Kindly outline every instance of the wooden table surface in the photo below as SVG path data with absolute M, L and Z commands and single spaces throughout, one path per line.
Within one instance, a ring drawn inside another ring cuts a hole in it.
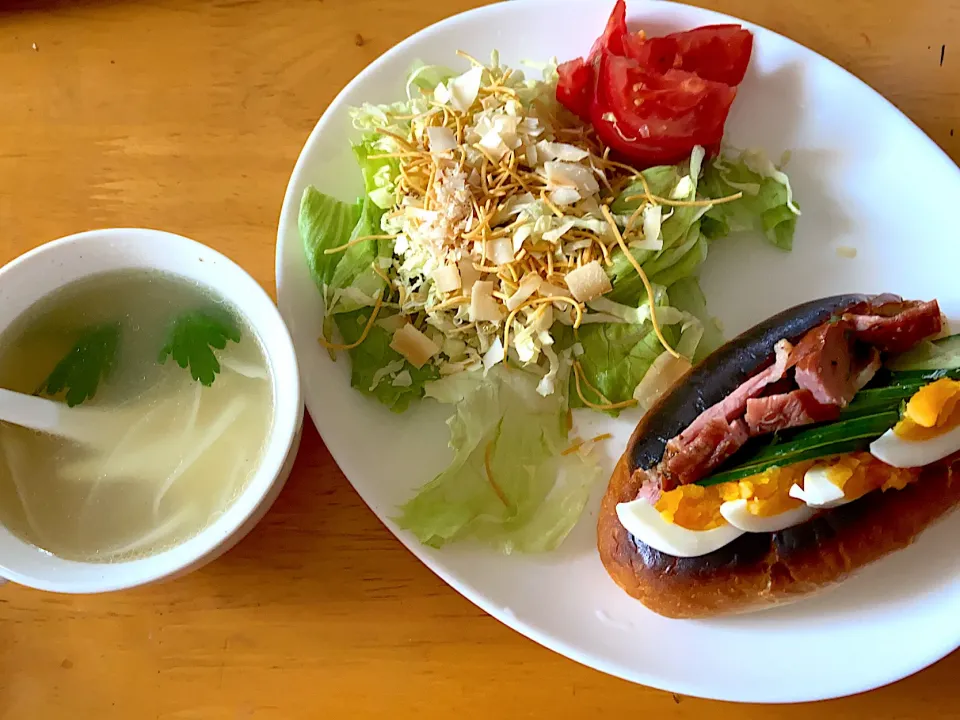
M 309 424 L 292 478 L 268 516 L 238 547 L 202 571 L 169 583 L 106 596 L 74 597 L 50 595 L 8 585 L 0 590 L 0 717 L 14 719 L 110 719 L 486 718 L 578 718 L 590 716 L 776 718 L 901 718 L 960 717 L 960 653 L 892 686 L 857 697 L 791 708 L 737 706 L 679 697 L 614 679 L 548 651 L 495 621 L 445 585 L 402 547 L 358 498 Z M 154 226 L 185 234 L 227 252 L 273 292 L 275 227 L 287 179 L 308 132 L 341 87 L 384 50 L 422 27 L 483 0 L 276 0 L 34 0 L 20 5 L 0 2 L 0 263 L 55 237 L 98 226 Z M 960 160 L 960 0 L 707 0 L 701 4 L 765 25 L 812 48 L 856 73 L 896 104 L 954 158 Z M 786 659 L 783 672 L 802 672 Z

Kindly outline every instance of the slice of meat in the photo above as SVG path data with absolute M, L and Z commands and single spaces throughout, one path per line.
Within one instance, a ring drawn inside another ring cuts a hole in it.
M 704 468 L 704 476 L 714 469 L 718 467 L 744 445 L 749 437 L 748 429 L 743 420 L 736 420 L 728 425 L 721 438 L 716 444 Z
M 674 486 L 696 482 L 706 476 L 741 447 L 750 436 L 746 426 L 740 418 L 731 422 L 718 416 L 711 419 L 700 428 L 699 432 L 688 441 L 684 441 L 679 437 L 668 442 L 664 458 L 658 467 L 666 480 L 665 485 Z
M 664 479 L 658 468 L 653 468 L 649 470 L 638 469 L 634 473 L 634 477 L 633 482 L 638 483 L 639 489 L 635 499 L 646 499 L 650 505 L 655 505 L 659 500 L 662 492 L 674 489 L 673 485 L 669 487 L 664 487 Z
M 809 391 L 818 403 L 837 405 L 843 407 L 852 399 L 856 391 L 851 373 L 851 358 L 853 351 L 850 324 L 842 320 L 825 323 L 808 332 L 796 346 L 792 359 L 796 361 L 795 380 L 800 389 Z
M 853 377 L 852 378 L 855 391 L 859 391 L 869 383 L 882 366 L 882 357 L 880 351 L 874 347 L 869 347 L 865 356 L 855 358 L 854 363 Z
M 677 437 L 682 447 L 695 438 L 708 423 L 717 418 L 723 419 L 726 423 L 743 416 L 748 399 L 759 396 L 768 386 L 783 379 L 792 361 L 793 346 L 787 340 L 780 340 L 775 346 L 775 359 L 773 364 L 756 375 L 748 379 L 722 401 L 706 409 Z
M 849 323 L 857 339 L 887 352 L 897 353 L 909 350 L 921 341 L 942 332 L 942 318 L 937 300 L 926 302 L 916 301 L 890 302 L 875 306 L 866 313 L 849 313 L 843 315 L 843 320 Z
M 795 427 L 835 419 L 839 414 L 840 408 L 836 405 L 825 405 L 818 402 L 808 390 L 795 390 L 787 393 L 768 396 L 747 400 L 745 419 L 751 436 L 755 436 Z

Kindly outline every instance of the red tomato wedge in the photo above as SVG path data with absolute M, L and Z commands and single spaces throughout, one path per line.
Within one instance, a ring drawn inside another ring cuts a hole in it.
M 670 70 L 663 74 L 640 68 L 629 59 L 615 56 L 606 56 L 598 60 L 591 120 L 601 140 L 635 162 L 645 165 L 677 163 L 688 157 L 695 145 L 702 145 L 709 151 L 717 151 L 722 138 L 724 124 L 737 89 L 679 70 Z
M 645 69 L 663 73 L 674 68 L 678 60 L 679 50 L 679 44 L 676 39 L 669 36 L 647 39 L 638 35 L 629 35 L 625 43 L 626 56 L 635 61 Z
M 626 6 L 624 0 L 618 0 L 613 10 L 603 33 L 592 46 L 589 58 L 592 63 L 600 53 L 611 53 L 617 55 L 625 55 L 624 39 L 629 35 L 626 20 Z
M 718 150 L 727 117 L 739 84 L 745 75 L 752 52 L 753 34 L 737 25 L 713 25 L 649 39 L 642 32 L 631 34 L 626 26 L 626 7 L 623 0 L 618 0 L 602 35 L 594 44 L 588 59 L 576 59 L 559 66 L 558 101 L 581 118 L 592 123 L 602 141 L 619 154 L 640 165 L 671 164 L 687 158 L 695 145 L 704 146 L 709 153 Z
M 593 68 L 582 59 L 578 58 L 562 64 L 558 67 L 559 79 L 557 89 L 557 98 L 559 102 L 583 120 L 589 122 L 590 110 L 592 100 Z
M 665 39 L 673 39 L 678 45 L 679 69 L 694 73 L 705 79 L 723 83 L 733 86 L 739 85 L 744 79 L 752 52 L 753 34 L 737 25 L 714 25 L 669 35 Z

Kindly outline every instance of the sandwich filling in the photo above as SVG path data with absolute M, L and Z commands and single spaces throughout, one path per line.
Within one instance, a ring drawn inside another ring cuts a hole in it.
M 721 548 L 745 532 L 774 532 L 808 521 L 819 512 L 857 499 L 870 492 L 901 489 L 920 478 L 920 468 L 960 451 L 960 383 L 950 375 L 960 375 L 951 358 L 940 352 L 943 367 L 920 370 L 890 370 L 891 360 L 916 354 L 919 346 L 943 330 L 938 302 L 901 301 L 897 298 L 883 297 L 842 311 L 793 342 L 783 338 L 774 347 L 773 360 L 721 400 L 703 411 L 688 427 L 668 441 L 660 463 L 634 472 L 639 489 L 635 500 L 617 505 L 618 519 L 637 541 L 677 557 L 699 556 Z

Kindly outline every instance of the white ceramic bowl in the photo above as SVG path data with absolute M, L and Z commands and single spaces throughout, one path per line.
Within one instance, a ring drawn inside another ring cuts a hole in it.
M 233 546 L 261 519 L 279 493 L 288 476 L 299 445 L 303 408 L 297 361 L 290 335 L 275 305 L 265 291 L 239 265 L 210 248 L 180 236 L 155 230 L 118 228 L 84 232 L 42 245 L 0 268 L 0 335 L 34 303 L 65 285 L 103 272 L 143 269 L 173 274 L 194 282 L 231 304 L 248 322 L 261 341 L 270 370 L 275 405 L 273 419 L 261 465 L 243 492 L 221 516 L 198 534 L 175 547 L 146 558 L 120 563 L 84 563 L 57 558 L 23 541 L 0 525 L 0 576 L 13 582 L 44 590 L 69 593 L 97 593 L 129 588 L 188 572 L 212 560 Z

